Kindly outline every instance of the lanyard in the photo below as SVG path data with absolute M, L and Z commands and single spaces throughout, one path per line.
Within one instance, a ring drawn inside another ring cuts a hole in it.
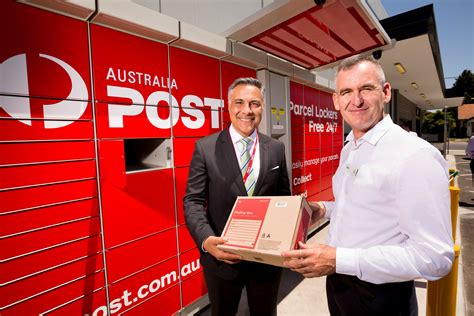
M 245 173 L 243 177 L 243 182 L 245 183 L 251 171 L 253 163 L 253 161 L 256 151 L 256 149 L 258 145 L 258 134 L 256 134 L 256 138 L 254 148 L 253 148 L 251 156 L 249 161 L 248 166 Z

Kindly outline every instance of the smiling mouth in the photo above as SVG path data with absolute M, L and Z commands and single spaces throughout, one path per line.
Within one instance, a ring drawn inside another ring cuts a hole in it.
M 244 118 L 239 117 L 237 118 L 241 121 L 248 122 L 255 120 L 254 119 L 253 117 L 249 118 Z
M 365 108 L 361 109 L 353 109 L 348 112 L 355 113 L 360 113 L 365 111 L 369 109 L 368 108 Z

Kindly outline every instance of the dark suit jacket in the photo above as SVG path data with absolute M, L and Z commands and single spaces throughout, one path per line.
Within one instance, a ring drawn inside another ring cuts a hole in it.
M 243 181 L 238 162 L 228 128 L 220 132 L 201 139 L 197 141 L 191 162 L 184 204 L 186 224 L 198 248 L 202 251 L 201 246 L 204 240 L 210 236 L 220 236 L 223 230 L 237 196 L 246 196 L 247 194 Z M 291 195 L 283 143 L 258 132 L 258 142 L 260 150 L 260 168 L 259 175 L 253 195 L 268 196 Z M 231 266 L 217 260 L 207 253 L 201 253 L 201 262 L 204 268 L 216 270 L 219 275 L 227 272 L 217 270 L 233 270 Z

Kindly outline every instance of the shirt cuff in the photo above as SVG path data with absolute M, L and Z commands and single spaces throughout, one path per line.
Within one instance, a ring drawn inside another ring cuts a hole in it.
M 201 248 L 202 252 L 207 253 L 209 252 L 206 250 L 205 251 L 204 245 L 205 241 L 210 237 L 208 237 L 204 239 L 201 245 Z
M 337 247 L 336 252 L 336 272 L 340 274 L 350 275 L 357 276 L 358 268 L 358 249 L 351 249 L 347 248 Z

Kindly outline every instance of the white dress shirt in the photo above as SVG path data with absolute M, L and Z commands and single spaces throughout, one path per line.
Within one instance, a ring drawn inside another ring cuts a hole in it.
M 335 202 L 324 202 L 326 209 L 326 216 L 330 221 L 328 245 L 336 247 L 336 273 L 356 276 L 360 279 L 376 284 L 411 280 L 421 278 L 432 280 L 438 279 L 450 271 L 454 255 L 450 211 L 449 176 L 446 162 L 437 149 L 421 138 L 413 137 L 393 122 L 388 115 L 359 139 L 355 141 L 352 132 L 347 137 L 348 142 L 343 148 L 339 167 L 333 178 L 333 187 Z
M 231 123 L 229 128 L 229 132 L 234 146 L 234 150 L 240 167 L 240 158 L 241 154 L 245 149 L 243 145 L 240 140 L 246 137 L 241 136 L 235 129 Z M 257 180 L 259 175 L 260 165 L 260 153 L 259 146 L 257 146 L 253 160 L 252 167 L 255 179 Z M 253 133 L 248 137 L 252 139 L 252 144 L 249 150 L 251 156 L 254 146 L 256 145 L 257 135 L 257 130 L 255 129 Z

